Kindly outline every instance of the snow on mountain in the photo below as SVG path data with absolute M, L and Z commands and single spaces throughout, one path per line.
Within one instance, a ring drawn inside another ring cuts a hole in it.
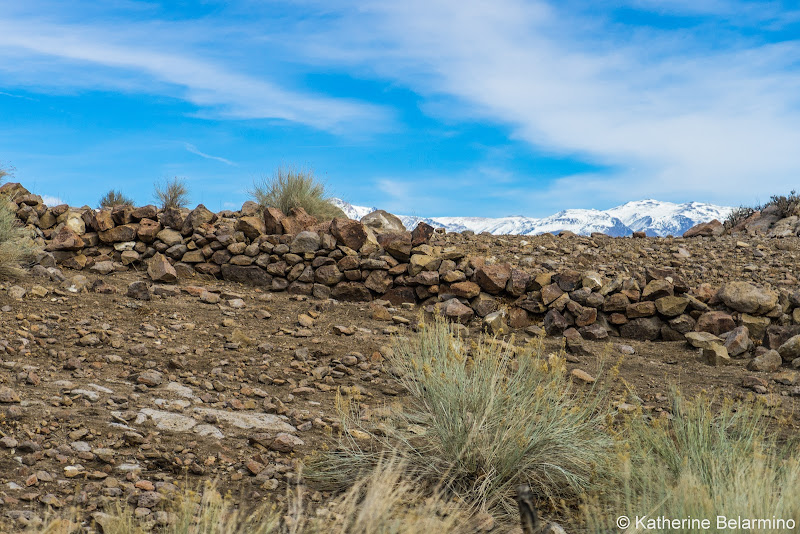
M 630 202 L 605 211 L 589 209 L 568 209 L 544 218 L 517 216 L 495 218 L 473 217 L 425 217 L 398 215 L 406 228 L 413 229 L 421 221 L 436 227 L 443 227 L 449 232 L 473 231 L 477 233 L 486 232 L 497 235 L 505 234 L 530 235 L 545 233 L 556 233 L 566 230 L 581 235 L 588 235 L 595 231 L 616 237 L 629 235 L 636 231 L 643 231 L 652 236 L 680 235 L 694 225 L 714 219 L 724 220 L 733 208 L 697 202 L 679 204 L 649 200 Z M 358 219 L 378 208 L 354 206 L 334 198 L 336 204 L 351 218 Z
M 379 209 L 380 208 L 374 207 L 370 208 L 361 206 L 355 206 L 338 198 L 331 198 L 329 202 L 342 210 L 348 218 L 359 220 L 368 214 Z

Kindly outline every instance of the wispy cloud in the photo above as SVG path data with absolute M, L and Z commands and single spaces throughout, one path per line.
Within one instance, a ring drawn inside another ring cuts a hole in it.
M 63 200 L 58 197 L 47 195 L 42 195 L 42 201 L 45 205 L 50 206 L 55 206 L 59 205 L 64 204 Z
M 239 166 L 234 162 L 222 157 L 215 156 L 207 154 L 199 150 L 195 145 L 188 143 L 184 143 L 184 146 L 187 151 L 191 153 L 207 159 L 214 160 L 225 164 L 231 166 Z
M 195 43 L 194 50 L 181 50 L 179 36 L 187 31 L 185 27 L 162 22 L 139 25 L 132 23 L 110 30 L 103 27 L 67 22 L 56 23 L 31 17 L 18 16 L 0 18 L 0 72 L 14 73 L 15 83 L 52 90 L 112 88 L 118 90 L 163 94 L 184 99 L 198 106 L 202 115 L 225 119 L 277 119 L 304 124 L 318 129 L 341 133 L 358 125 L 359 129 L 374 131 L 384 129 L 392 118 L 386 109 L 369 103 L 317 94 L 298 88 L 285 87 L 263 74 L 249 74 L 238 71 L 221 62 L 210 60 L 203 43 Z M 203 27 L 198 27 L 194 33 L 202 33 Z
M 0 96 L 4 96 L 12 98 L 28 100 L 32 101 L 36 101 L 36 99 L 23 95 L 19 95 L 6 92 L 2 91 L 0 91 Z

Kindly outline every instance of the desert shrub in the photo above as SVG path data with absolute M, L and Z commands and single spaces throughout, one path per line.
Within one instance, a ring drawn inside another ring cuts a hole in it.
M 412 472 L 431 486 L 443 485 L 466 502 L 502 513 L 514 513 L 513 495 L 518 484 L 528 483 L 539 498 L 556 499 L 580 494 L 593 486 L 594 476 L 607 468 L 611 439 L 604 429 L 607 413 L 602 406 L 603 394 L 593 389 L 586 393 L 578 392 L 567 376 L 563 358 L 552 354 L 549 359 L 542 358 L 542 344 L 519 350 L 515 357 L 514 350 L 487 337 L 472 345 L 456 337 L 447 323 L 438 320 L 427 325 L 411 340 L 396 339 L 388 363 L 412 397 L 412 405 L 404 410 L 394 410 L 376 433 L 361 425 L 357 416 L 348 416 L 348 410 L 343 410 L 343 430 L 335 450 L 318 456 L 309 463 L 306 477 L 328 489 L 342 489 L 354 477 L 372 468 L 378 456 L 389 450 L 403 458 Z
M 98 205 L 102 208 L 111 208 L 118 205 L 133 206 L 135 201 L 123 195 L 120 191 L 114 190 L 109 190 L 100 200 Z
M 755 208 L 743 206 L 739 206 L 738 208 L 734 208 L 728 215 L 724 223 L 725 228 L 729 230 L 735 227 L 753 214 L 756 210 Z
M 187 206 L 189 202 L 189 192 L 184 179 L 175 176 L 174 178 L 164 183 L 159 182 L 154 185 L 154 198 L 162 209 L 173 208 L 182 208 Z
M 304 505 L 302 487 L 298 487 L 288 493 L 288 505 L 266 504 L 251 509 L 239 508 L 232 497 L 222 495 L 212 483 L 198 490 L 188 490 L 180 493 L 170 500 L 165 510 L 172 518 L 172 523 L 156 530 L 163 534 L 369 534 L 415 534 L 423 532 L 467 533 L 471 513 L 464 507 L 446 500 L 441 494 L 429 495 L 422 493 L 416 481 L 405 474 L 405 466 L 397 458 L 379 461 L 375 469 L 352 483 L 350 490 L 326 505 L 327 513 L 310 514 Z M 143 534 L 151 531 L 148 524 L 135 518 L 133 508 L 117 504 L 101 515 L 95 515 L 105 534 Z M 44 527 L 43 532 L 71 532 L 59 529 L 71 524 L 62 519 L 54 519 Z
M 797 209 L 800 205 L 800 195 L 797 194 L 796 190 L 792 190 L 788 195 L 772 195 L 767 205 L 774 205 L 777 209 L 777 214 L 783 218 L 794 215 Z
M 800 463 L 795 445 L 778 445 L 772 434 L 768 433 L 759 410 L 749 405 L 724 404 L 720 410 L 714 410 L 709 399 L 702 397 L 690 403 L 675 394 L 673 420 L 649 423 L 643 420 L 634 421 L 624 434 L 625 438 L 621 470 L 624 475 L 620 490 L 594 499 L 586 508 L 590 531 L 607 532 L 615 527 L 616 516 L 623 514 L 633 518 L 637 516 L 710 519 L 714 529 L 716 516 L 770 519 L 775 517 L 800 523 L 800 501 L 796 497 L 796 488 L 800 487 Z M 701 525 L 687 525 L 681 532 L 707 532 Z M 776 530 L 771 527 L 752 528 L 752 532 L 767 532 Z
M 344 211 L 330 203 L 329 198 L 326 194 L 324 185 L 315 178 L 312 171 L 301 171 L 282 168 L 277 170 L 271 178 L 263 178 L 255 183 L 249 193 L 262 208 L 275 207 L 288 214 L 292 208 L 302 207 L 309 214 L 321 220 L 328 220 L 338 217 L 346 218 Z

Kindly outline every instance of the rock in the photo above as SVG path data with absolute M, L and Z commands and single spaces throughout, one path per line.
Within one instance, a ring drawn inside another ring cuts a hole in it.
M 427 243 L 434 232 L 434 228 L 430 225 L 424 222 L 420 222 L 417 226 L 412 232 L 412 247 Z
M 96 263 L 89 268 L 89 271 L 96 274 L 106 275 L 112 273 L 115 269 L 113 261 L 101 261 Z
M 328 265 L 323 265 L 316 270 L 314 274 L 314 280 L 318 283 L 328 286 L 332 286 L 338 283 L 343 279 L 343 275 L 335 264 Z
M 708 348 L 714 344 L 718 344 L 722 341 L 719 337 L 707 332 L 689 332 L 685 334 L 686 341 L 695 348 Z
M 684 297 L 670 296 L 665 296 L 658 299 L 654 302 L 659 313 L 668 317 L 674 317 L 683 314 L 689 303 L 689 299 Z
M 480 287 L 473 282 L 468 281 L 464 281 L 449 285 L 448 293 L 449 292 L 457 297 L 471 299 L 478 296 L 480 293 Z
M 73 230 L 66 226 L 63 226 L 53 237 L 47 248 L 54 251 L 72 251 L 82 249 L 85 245 L 83 239 Z
M 380 246 L 393 257 L 402 262 L 409 262 L 412 245 L 411 242 L 411 232 L 403 232 L 401 233 L 383 233 L 377 235 L 377 239 Z
M 481 293 L 471 302 L 471 306 L 475 313 L 480 317 L 484 317 L 490 313 L 498 309 L 498 303 L 496 298 L 485 293 Z
M 150 243 L 154 242 L 158 234 L 162 229 L 161 225 L 157 221 L 149 219 L 140 219 L 137 235 L 138 239 L 146 243 Z
M 182 235 L 178 232 L 174 230 L 168 228 L 158 232 L 155 238 L 161 241 L 170 247 L 184 243 Z
M 361 302 L 372 300 L 372 295 L 365 285 L 361 283 L 349 281 L 343 281 L 335 285 L 332 290 L 331 293 L 332 298 L 343 301 Z
M 245 266 L 241 266 L 229 264 L 224 264 L 220 266 L 223 279 L 230 281 L 257 286 L 269 286 L 273 281 L 273 277 L 263 269 L 255 265 Z
M 508 333 L 508 326 L 506 322 L 506 312 L 502 311 L 496 311 L 489 314 L 484 317 L 483 322 L 485 327 L 488 332 L 494 335 L 498 335 Z
M 649 317 L 647 318 L 636 318 L 624 324 L 620 327 L 620 336 L 627 338 L 639 340 L 655 340 L 659 338 L 663 323 L 658 317 Z
M 270 442 L 269 447 L 272 450 L 285 453 L 291 452 L 298 447 L 304 445 L 303 440 L 291 434 L 281 432 L 276 435 L 274 439 Z
M 20 402 L 20 398 L 19 394 L 15 391 L 11 389 L 6 386 L 0 386 L 0 403 L 8 404 Z
M 561 335 L 570 325 L 566 318 L 557 309 L 552 309 L 545 315 L 543 326 L 548 335 Z
M 669 296 L 673 296 L 674 292 L 674 287 L 672 283 L 662 279 L 657 279 L 649 281 L 642 292 L 641 298 L 644 300 L 656 300 L 663 297 Z
M 98 233 L 99 240 L 103 243 L 109 244 L 134 241 L 136 239 L 138 231 L 138 224 L 126 224 L 124 225 L 117 226 L 109 230 L 103 231 Z
M 698 224 L 683 233 L 683 238 L 719 236 L 724 232 L 724 226 L 718 219 L 711 220 L 713 221 Z
M 296 207 L 291 209 L 288 215 L 281 222 L 283 226 L 283 232 L 286 234 L 297 234 L 303 231 L 310 230 L 318 223 L 317 219 L 306 212 L 304 208 L 300 207 Z
M 321 238 L 317 232 L 307 231 L 300 231 L 295 237 L 290 245 L 290 252 L 294 254 L 302 254 L 315 252 L 320 248 L 321 242 Z
M 270 235 L 282 234 L 283 232 L 282 220 L 287 216 L 279 209 L 274 207 L 264 207 L 264 228 L 265 234 Z
M 246 237 L 252 241 L 256 240 L 261 235 L 267 233 L 264 218 L 252 215 L 254 216 L 245 216 L 237 220 L 235 228 L 236 231 L 241 231 Z
M 654 302 L 650 301 L 642 301 L 629 304 L 626 308 L 626 315 L 629 319 L 654 316 L 656 312 L 656 306 Z
M 136 281 L 129 284 L 127 289 L 126 296 L 138 300 L 151 300 L 151 296 L 150 291 L 148 286 L 145 282 L 141 281 Z
M 554 302 L 563 295 L 564 295 L 564 291 L 555 283 L 550 284 L 545 286 L 541 289 L 541 293 L 542 301 L 545 305 L 549 305 Z
M 148 370 L 138 375 L 137 379 L 137 383 L 147 385 L 145 386 L 154 387 L 159 385 L 163 382 L 164 378 L 163 374 L 157 371 L 153 370 Z
M 779 369 L 783 361 L 783 360 L 779 352 L 775 350 L 768 350 L 753 358 L 747 365 L 747 369 L 752 371 L 773 372 Z
M 160 253 L 156 253 L 148 262 L 147 273 L 151 280 L 155 282 L 168 283 L 173 283 L 177 282 L 177 274 L 175 269 L 164 255 Z
M 184 235 L 189 235 L 195 232 L 204 224 L 212 223 L 217 219 L 217 215 L 206 208 L 203 204 L 200 204 L 189 213 L 183 221 L 181 228 L 181 233 Z
M 506 263 L 501 264 L 486 265 L 475 270 L 475 282 L 486 292 L 492 294 L 498 294 L 504 290 L 511 275 L 511 266 Z
M 407 231 L 405 227 L 400 219 L 394 215 L 383 210 L 376 210 L 361 218 L 361 223 L 365 226 L 373 230 L 376 234 L 387 233 L 399 233 Z
M 364 282 L 365 287 L 380 294 L 386 293 L 391 287 L 393 283 L 393 279 L 386 271 L 378 270 L 372 270 Z
M 717 343 L 712 343 L 710 346 L 702 349 L 702 359 L 706 364 L 714 366 L 720 366 L 729 364 L 731 360 L 725 347 Z
M 465 324 L 469 322 L 474 315 L 474 311 L 470 307 L 463 305 L 458 299 L 454 298 L 441 304 L 441 312 L 446 318 L 457 322 L 461 324 Z
M 17 300 L 23 299 L 27 292 L 25 288 L 15 285 L 8 288 L 7 293 L 9 298 Z
M 356 251 L 360 250 L 367 240 L 367 233 L 363 226 L 360 222 L 348 219 L 336 218 L 331 221 L 330 231 L 338 243 Z
M 739 312 L 758 315 L 762 315 L 773 309 L 778 304 L 778 295 L 772 291 L 761 289 L 747 282 L 739 281 L 726 283 L 717 295 L 723 302 L 728 307 Z
M 749 336 L 749 332 L 747 328 L 743 326 L 740 326 L 728 333 L 724 345 L 729 355 L 734 357 L 743 354 L 752 348 L 753 344 Z
M 777 350 L 784 362 L 788 363 L 797 358 L 800 357 L 800 335 L 795 335 L 783 343 Z
M 573 270 L 565 270 L 557 273 L 552 276 L 552 282 L 558 285 L 561 290 L 565 292 L 570 292 L 579 288 L 583 277 L 580 272 Z
M 733 330 L 736 326 L 732 316 L 724 312 L 718 311 L 711 311 L 703 314 L 699 317 L 695 326 L 695 330 L 699 332 L 708 332 L 718 336 L 723 333 Z
M 764 339 L 767 329 L 770 325 L 770 319 L 766 317 L 757 317 L 742 313 L 741 318 L 742 326 L 747 327 L 752 339 L 756 341 L 760 341 Z

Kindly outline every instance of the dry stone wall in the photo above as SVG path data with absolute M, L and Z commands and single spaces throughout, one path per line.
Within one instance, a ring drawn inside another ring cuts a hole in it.
M 773 370 L 783 364 L 800 364 L 800 292 L 788 294 L 742 281 L 729 282 L 716 292 L 705 285 L 690 287 L 673 267 L 649 266 L 641 273 L 599 274 L 593 271 L 561 270 L 532 272 L 507 263 L 491 263 L 486 257 L 467 255 L 462 248 L 445 245 L 433 228 L 423 223 L 411 232 L 371 225 L 343 218 L 321 223 L 299 208 L 286 215 L 273 207 L 261 213 L 255 203 L 247 202 L 240 211 L 213 213 L 202 205 L 190 210 L 120 206 L 110 209 L 75 208 L 65 205 L 49 207 L 19 184 L 6 184 L 0 189 L 11 201 L 20 221 L 32 231 L 44 249 L 40 264 L 104 274 L 131 269 L 144 270 L 155 283 L 170 283 L 200 275 L 257 286 L 266 290 L 348 301 L 386 300 L 394 306 L 411 302 L 463 325 L 479 320 L 491 332 L 502 333 L 514 328 L 565 336 L 569 348 L 579 352 L 583 340 L 601 340 L 616 337 L 644 340 L 686 341 L 701 349 L 708 363 L 716 365 L 743 354 L 756 354 L 750 365 L 759 370 Z

